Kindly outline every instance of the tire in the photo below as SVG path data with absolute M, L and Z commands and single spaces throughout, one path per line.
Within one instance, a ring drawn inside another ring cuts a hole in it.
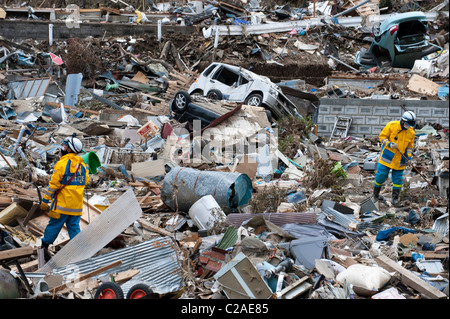
M 143 298 L 148 299 L 157 299 L 158 294 L 155 294 L 151 288 L 146 284 L 141 283 L 135 285 L 131 287 L 127 294 L 127 299 L 139 299 Z
M 122 289 L 117 283 L 111 282 L 107 282 L 102 284 L 97 288 L 94 298 L 95 299 L 124 299 L 124 294 Z
M 174 112 L 184 112 L 188 107 L 191 102 L 191 99 L 189 93 L 185 91 L 180 91 L 176 93 L 172 104 L 172 108 Z
M 262 104 L 263 99 L 262 95 L 257 93 L 253 93 L 248 96 L 245 101 L 244 104 L 248 105 L 257 106 L 261 106 Z
M 271 124 L 273 119 L 272 112 L 270 110 L 265 110 L 265 112 L 267 116 L 268 121 L 269 121 Z
M 213 89 L 209 91 L 206 96 L 208 99 L 217 100 L 221 100 L 223 99 L 223 95 L 219 90 Z

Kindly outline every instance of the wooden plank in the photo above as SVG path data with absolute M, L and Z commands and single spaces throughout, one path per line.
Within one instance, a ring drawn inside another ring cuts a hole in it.
M 399 265 L 388 257 L 384 255 L 382 255 L 376 258 L 377 264 L 382 267 L 391 272 L 394 271 L 400 273 L 402 283 L 429 297 L 433 299 L 447 299 L 447 295 L 442 292 L 425 281 L 410 271 Z
M 78 278 L 71 281 L 62 285 L 55 287 L 54 288 L 49 290 L 51 293 L 55 293 L 64 289 L 68 286 L 66 285 L 72 284 L 76 282 L 82 281 L 102 273 L 105 271 L 120 265 L 122 264 L 122 260 L 119 260 L 107 265 L 99 268 L 89 273 L 84 275 L 80 275 Z
M 174 237 L 173 236 L 173 234 L 168 231 L 157 226 L 152 224 L 144 219 L 143 218 L 139 218 L 137 221 L 141 224 L 143 228 L 148 230 L 154 232 L 158 233 L 164 236 Z
M 447 253 L 437 253 L 430 251 L 419 251 L 417 252 L 424 255 L 425 260 L 440 259 L 444 259 L 449 257 L 449 254 Z M 400 257 L 403 258 L 412 258 L 412 252 L 406 252 Z
M 64 107 L 69 109 L 70 110 L 79 111 L 96 115 L 99 115 L 99 111 L 96 111 L 82 108 L 69 106 L 70 105 L 64 105 Z M 52 102 L 46 102 L 46 105 L 57 108 L 58 108 L 62 105 L 60 103 Z
M 0 252 L 0 261 L 5 261 L 14 259 L 19 258 L 27 257 L 33 254 L 34 254 L 35 250 L 32 247 L 28 246 L 27 247 L 23 247 L 12 249 L 1 251 Z

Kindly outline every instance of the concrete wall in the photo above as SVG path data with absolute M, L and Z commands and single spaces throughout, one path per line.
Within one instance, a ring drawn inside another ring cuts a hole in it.
M 318 134 L 325 137 L 330 137 L 337 115 L 352 117 L 352 124 L 349 131 L 349 135 L 358 137 L 378 135 L 388 121 L 399 120 L 404 111 L 402 105 L 407 109 L 415 112 L 419 123 L 427 124 L 436 122 L 447 128 L 449 127 L 449 102 L 438 100 L 398 100 L 339 98 L 322 98 L 320 102 L 318 118 Z
M 86 22 L 81 23 L 79 28 L 68 28 L 65 22 L 52 22 L 53 26 L 53 39 L 84 38 L 90 36 L 97 37 L 136 36 L 145 34 L 149 34 L 157 36 L 157 25 L 151 24 L 136 25 L 125 23 L 118 24 L 110 23 Z M 17 41 L 26 39 L 43 40 L 48 40 L 49 36 L 49 21 L 38 21 L 0 20 L 0 35 L 8 39 Z M 174 33 L 184 35 L 191 34 L 197 32 L 197 28 L 193 26 L 189 27 L 181 27 L 174 25 L 162 25 L 162 35 Z

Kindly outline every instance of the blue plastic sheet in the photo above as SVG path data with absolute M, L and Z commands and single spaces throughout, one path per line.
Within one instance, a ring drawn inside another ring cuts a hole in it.
M 378 232 L 376 237 L 376 241 L 386 241 L 390 239 L 390 235 L 395 232 L 399 230 L 403 231 L 406 235 L 408 233 L 412 233 L 416 232 L 414 230 L 403 227 L 399 226 L 401 227 L 393 227 L 386 230 L 383 230 Z

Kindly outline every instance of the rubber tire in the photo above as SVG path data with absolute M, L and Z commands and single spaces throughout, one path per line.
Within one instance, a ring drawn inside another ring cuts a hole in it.
M 107 282 L 102 284 L 97 288 L 94 298 L 95 299 L 124 299 L 124 294 L 122 289 L 117 283 L 111 282 Z
M 222 100 L 223 98 L 223 93 L 216 89 L 213 89 L 209 91 L 206 96 L 208 99 L 217 100 Z
M 266 115 L 269 122 L 272 123 L 273 118 L 272 113 L 270 110 L 265 110 Z
M 191 102 L 191 98 L 188 92 L 184 91 L 180 91 L 175 94 L 175 96 L 172 105 L 172 110 L 177 113 L 178 112 L 185 112 Z
M 135 285 L 131 287 L 127 294 L 126 300 L 127 299 L 140 299 L 146 297 L 148 298 L 146 299 L 158 299 L 154 296 L 158 295 L 153 292 L 153 290 L 146 284 L 141 283 Z
M 257 93 L 253 93 L 248 96 L 245 101 L 244 104 L 249 105 L 257 106 L 261 106 L 262 104 L 263 99 L 262 95 Z M 259 99 L 259 104 L 255 105 L 256 104 L 249 104 L 249 101 L 255 99 Z

